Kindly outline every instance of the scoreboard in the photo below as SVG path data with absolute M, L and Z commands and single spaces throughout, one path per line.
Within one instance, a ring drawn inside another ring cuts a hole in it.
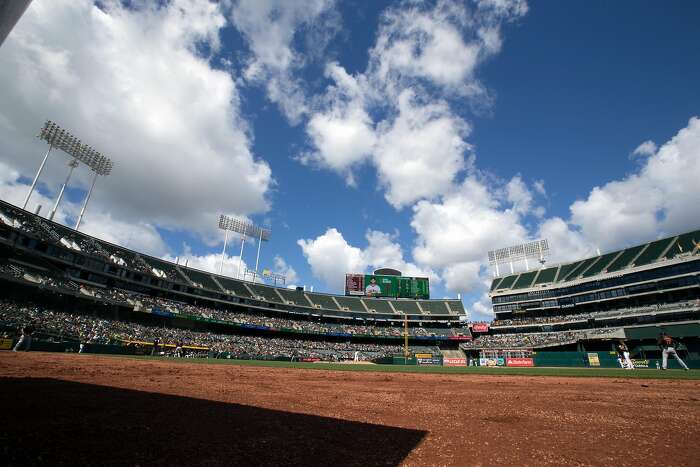
M 354 274 L 346 274 L 345 289 L 345 295 L 400 298 L 423 299 L 429 299 L 429 278 L 424 278 L 382 275 Z

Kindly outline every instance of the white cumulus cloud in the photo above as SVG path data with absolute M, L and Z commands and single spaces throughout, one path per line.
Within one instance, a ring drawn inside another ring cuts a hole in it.
M 219 212 L 246 214 L 268 210 L 267 194 L 273 179 L 269 165 L 252 154 L 248 126 L 239 114 L 239 96 L 232 75 L 215 68 L 199 50 L 218 50 L 220 32 L 227 22 L 216 3 L 177 0 L 164 4 L 141 2 L 127 6 L 113 0 L 96 5 L 86 0 L 58 0 L 51 2 L 33 2 L 0 51 L 0 154 L 7 165 L 24 177 L 32 178 L 45 147 L 33 137 L 48 116 L 116 161 L 112 175 L 99 181 L 85 219 L 87 229 L 98 219 L 98 213 L 110 213 L 111 218 L 134 225 L 153 225 L 170 229 L 210 233 L 215 230 Z M 42 179 L 49 191 L 56 191 L 65 174 L 66 156 L 56 150 Z M 86 170 L 78 170 L 72 184 L 86 189 L 91 178 Z

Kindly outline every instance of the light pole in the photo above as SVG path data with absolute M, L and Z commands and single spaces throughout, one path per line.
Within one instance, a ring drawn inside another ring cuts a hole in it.
M 76 223 L 75 230 L 79 228 L 97 179 L 98 175 L 106 176 L 110 174 L 113 167 L 113 162 L 93 148 L 83 143 L 68 131 L 51 121 L 47 121 L 37 137 L 49 143 L 49 147 L 34 178 L 24 202 L 23 209 L 25 209 L 39 179 L 52 148 L 60 149 L 74 159 L 69 164 L 70 168 L 67 178 L 62 186 L 54 206 L 49 215 L 49 219 L 52 220 L 74 170 L 80 161 L 94 172 L 93 181 L 85 199 Z
M 219 222 L 219 228 L 226 232 L 225 236 L 224 247 L 220 262 L 219 273 L 222 273 L 229 231 L 235 232 L 241 234 L 241 246 L 237 276 L 241 278 L 242 259 L 245 241 L 248 235 L 257 237 L 259 242 L 258 247 L 258 256 L 256 260 L 256 272 L 259 258 L 260 248 L 260 242 L 269 240 L 271 234 L 270 230 L 259 227 L 243 219 L 231 217 L 224 215 L 220 215 Z

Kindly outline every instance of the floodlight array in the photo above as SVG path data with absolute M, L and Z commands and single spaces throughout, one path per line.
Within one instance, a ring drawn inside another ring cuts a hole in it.
M 490 265 L 505 264 L 525 260 L 529 258 L 542 259 L 549 254 L 549 248 L 547 239 L 542 239 L 531 242 L 490 251 L 488 253 L 488 257 Z
M 231 231 L 245 235 L 250 237 L 257 238 L 263 241 L 268 241 L 272 231 L 257 226 L 240 218 L 235 218 L 223 215 L 220 215 L 219 224 L 219 228 L 223 230 Z
M 96 150 L 88 145 L 83 143 L 77 138 L 65 130 L 55 123 L 49 120 L 45 124 L 38 137 L 54 147 L 63 151 L 86 165 L 97 174 L 104 176 L 109 175 L 113 166 L 113 162 Z

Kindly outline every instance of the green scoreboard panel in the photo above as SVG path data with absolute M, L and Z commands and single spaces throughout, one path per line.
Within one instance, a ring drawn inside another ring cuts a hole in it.
M 379 297 L 429 299 L 429 282 L 428 278 L 421 278 L 397 276 L 379 275 L 351 274 L 346 274 L 346 281 L 345 294 L 350 295 Z

